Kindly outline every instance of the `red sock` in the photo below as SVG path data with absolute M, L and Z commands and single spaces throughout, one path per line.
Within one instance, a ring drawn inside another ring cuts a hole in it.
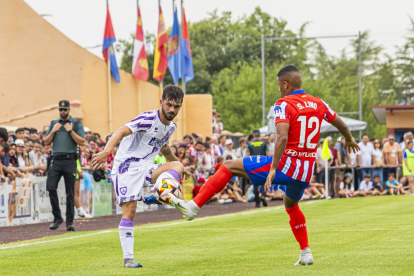
M 300 245 L 300 249 L 302 250 L 308 247 L 309 247 L 308 242 L 306 223 L 305 217 L 298 205 L 295 206 L 291 208 L 286 208 L 286 210 L 290 217 L 290 221 L 289 222 L 293 233 L 296 239 Z
M 200 208 L 214 196 L 214 194 L 218 193 L 226 186 L 229 181 L 233 176 L 226 166 L 222 165 L 214 175 L 209 178 L 207 182 L 203 185 L 196 197 L 193 200 L 197 205 Z

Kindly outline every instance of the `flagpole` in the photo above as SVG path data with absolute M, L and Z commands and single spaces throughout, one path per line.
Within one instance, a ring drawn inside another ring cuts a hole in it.
M 182 26 L 181 32 L 182 36 L 184 32 L 183 25 L 184 24 L 183 17 L 183 9 L 184 11 L 183 2 L 185 1 L 181 0 L 181 6 L 182 14 L 181 12 L 182 24 L 181 22 Z M 185 96 L 186 93 L 185 82 L 184 78 L 184 74 L 182 74 L 182 89 L 184 93 Z M 181 54 L 183 54 L 182 52 Z
M 112 123 L 112 101 L 111 84 L 111 80 L 110 61 L 110 47 L 112 47 L 111 45 L 107 50 L 107 57 L 108 63 L 107 61 L 108 69 L 108 97 L 109 115 L 109 130 L 111 134 L 113 130 Z M 107 8 L 108 10 L 108 0 L 106 0 Z
M 329 176 L 328 163 L 328 159 L 329 158 L 325 157 L 325 199 L 328 200 L 328 186 Z

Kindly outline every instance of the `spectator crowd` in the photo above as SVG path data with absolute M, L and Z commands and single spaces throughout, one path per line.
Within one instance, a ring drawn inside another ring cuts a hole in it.
M 328 177 L 328 197 L 358 197 L 401 194 L 414 194 L 414 184 L 413 175 L 414 165 L 413 132 L 406 132 L 403 141 L 398 143 L 393 135 L 389 135 L 381 139 L 371 138 L 367 135 L 363 135 L 359 144 L 361 151 L 355 154 L 347 151 L 344 147 L 345 142 L 343 137 L 339 137 L 334 145 L 333 137 L 327 136 L 331 157 L 328 161 L 322 159 L 322 146 L 324 139 L 320 139 L 317 151 L 317 164 L 310 184 L 301 200 L 324 198 L 326 193 L 325 188 L 325 167 L 327 161 L 329 168 Z M 266 155 L 273 155 L 276 137 L 274 133 L 262 135 L 257 130 L 247 136 L 235 136 L 224 130 L 219 113 L 213 109 L 212 137 L 207 137 L 194 133 L 184 136 L 182 140 L 169 141 L 171 149 L 183 165 L 191 168 L 194 183 L 193 196 L 197 194 L 202 186 L 218 169 L 225 160 L 232 160 L 256 153 L 250 145 L 255 145 L 261 148 Z M 49 128 L 45 126 L 41 131 L 34 128 L 19 128 L 13 132 L 9 132 L 4 128 L 0 128 L 0 181 L 5 183 L 6 177 L 12 180 L 17 177 L 22 177 L 26 174 L 31 173 L 38 176 L 43 176 L 47 171 L 52 146 L 44 144 L 43 140 Z M 211 201 L 221 204 L 236 202 L 256 202 L 256 207 L 267 206 L 267 201 L 283 199 L 283 192 L 275 184 L 269 193 L 264 192 L 262 187 L 254 187 L 249 180 L 233 177 L 225 188 L 213 197 Z M 97 133 L 93 133 L 88 127 L 84 127 L 86 136 L 84 145 L 79 146 L 79 161 L 78 168 L 79 178 L 92 177 L 97 180 L 109 177 L 113 160 L 119 145 L 114 148 L 107 161 L 107 165 L 102 172 L 92 172 L 90 166 L 92 155 L 102 150 L 111 136 L 102 137 Z M 154 163 L 162 163 L 167 162 L 161 153 L 154 159 Z M 91 190 L 91 186 L 85 182 L 85 188 Z

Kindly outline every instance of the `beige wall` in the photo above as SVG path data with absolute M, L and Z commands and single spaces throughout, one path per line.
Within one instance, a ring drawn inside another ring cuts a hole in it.
M 72 102 L 80 101 L 83 116 L 82 123 L 91 129 L 104 135 L 110 132 L 109 125 L 109 111 L 107 69 L 106 63 L 101 59 L 90 53 L 66 37 L 52 26 L 21 0 L 5 0 L 0 11 L 0 46 L 2 50 L 0 54 L 0 102 L 8 103 L 0 107 L 0 124 L 15 126 L 26 126 L 40 129 L 59 116 L 56 109 L 50 110 L 50 106 L 56 106 L 59 100 L 66 99 Z M 158 86 L 132 78 L 130 74 L 120 70 L 121 83 L 115 83 L 111 77 L 112 103 L 112 121 L 114 130 L 144 111 L 158 109 L 161 91 Z M 184 134 L 195 132 L 207 136 L 211 136 L 211 127 L 212 99 L 211 95 L 187 95 L 181 112 L 176 118 L 177 130 L 172 139 L 182 139 Z
M 386 122 L 387 128 L 391 128 L 398 129 L 400 128 L 404 129 L 409 128 L 413 128 L 414 123 L 413 122 L 414 114 L 414 110 L 393 110 L 392 112 L 387 110 L 386 113 Z

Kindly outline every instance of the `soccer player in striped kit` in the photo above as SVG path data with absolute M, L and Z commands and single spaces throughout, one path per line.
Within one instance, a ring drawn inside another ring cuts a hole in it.
M 346 125 L 324 101 L 308 94 L 302 88 L 302 81 L 300 72 L 295 66 L 289 65 L 279 71 L 277 76 L 281 98 L 276 102 L 274 110 L 277 135 L 274 156 L 251 156 L 225 162 L 215 174 L 209 178 L 196 197 L 191 201 L 185 201 L 170 195 L 171 200 L 176 208 L 181 211 L 187 220 L 191 220 L 195 218 L 200 208 L 216 193 L 220 192 L 233 176 L 249 178 L 254 185 L 264 185 L 267 191 L 272 184 L 277 184 L 285 193 L 283 200 L 290 219 L 290 225 L 293 233 L 300 246 L 300 258 L 294 265 L 308 265 L 313 264 L 313 257 L 309 248 L 305 217 L 298 205 L 299 201 L 308 185 L 314 171 L 316 154 L 322 120 L 325 120 L 335 126 L 345 138 L 345 147 L 351 151 L 356 152 L 359 148 Z
M 94 170 L 105 164 L 109 155 L 120 140 L 121 142 L 116 154 L 111 174 L 112 179 L 115 184 L 115 191 L 117 196 L 117 200 L 122 209 L 122 218 L 119 227 L 119 235 L 124 258 L 124 267 L 133 268 L 138 268 L 143 266 L 134 261 L 134 230 L 133 221 L 136 211 L 137 201 L 143 200 L 142 195 L 142 188 L 146 185 L 150 185 L 156 182 L 157 177 L 174 178 L 180 182 L 180 175 L 184 172 L 184 168 L 177 158 L 171 151 L 168 145 L 169 140 L 176 128 L 176 124 L 172 121 L 178 113 L 183 103 L 184 93 L 178 86 L 172 85 L 166 85 L 163 90 L 162 98 L 160 101 L 160 110 L 154 110 L 142 113 L 138 116 L 114 132 L 103 151 L 93 156 L 92 161 L 92 165 Z M 169 162 L 162 164 L 153 164 L 153 158 L 157 155 L 160 150 Z

